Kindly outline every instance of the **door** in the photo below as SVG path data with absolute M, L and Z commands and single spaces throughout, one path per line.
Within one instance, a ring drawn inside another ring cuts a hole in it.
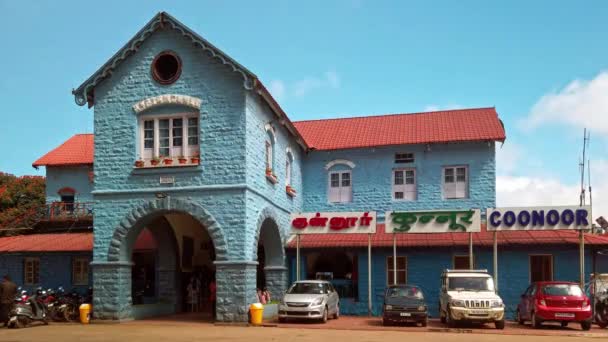
M 328 307 L 331 314 L 335 314 L 337 312 L 339 303 L 339 297 L 336 290 L 335 289 L 332 284 L 328 284 L 329 295 L 328 296 Z
M 525 319 L 531 319 L 531 312 L 533 311 L 536 291 L 535 292 L 536 286 L 537 285 L 533 284 L 526 291 L 524 297 L 522 301 L 523 303 L 523 311 Z

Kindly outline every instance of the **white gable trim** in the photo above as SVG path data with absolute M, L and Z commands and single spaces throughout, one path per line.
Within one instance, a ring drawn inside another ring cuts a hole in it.
M 166 94 L 164 95 L 152 97 L 142 100 L 136 103 L 133 107 L 134 111 L 138 114 L 148 109 L 160 106 L 167 105 L 181 105 L 189 107 L 200 110 L 202 100 L 198 98 L 190 96 L 184 95 Z
M 330 162 L 326 164 L 325 169 L 328 170 L 334 166 L 340 164 L 349 166 L 351 169 L 355 168 L 356 164 L 351 161 L 343 159 L 335 159 L 337 160 L 330 161 Z

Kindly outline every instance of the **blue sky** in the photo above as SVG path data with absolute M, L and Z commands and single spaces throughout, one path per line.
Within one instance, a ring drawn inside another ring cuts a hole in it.
M 594 199 L 608 215 L 607 185 L 600 183 L 600 173 L 608 171 L 608 138 L 608 106 L 608 43 L 608 2 L 512 1 L 507 2 L 467 1 L 250 1 L 41 1 L 37 2 L 0 0 L 0 13 L 4 14 L 0 31 L 2 76 L 0 80 L 0 146 L 4 147 L 0 170 L 16 174 L 45 174 L 30 167 L 33 161 L 74 134 L 92 131 L 92 110 L 75 105 L 71 92 L 130 38 L 158 11 L 165 10 L 212 42 L 260 77 L 293 120 L 360 115 L 407 112 L 449 108 L 495 106 L 506 126 L 508 139 L 498 154 L 498 204 L 553 202 L 557 204 L 576 203 L 579 162 L 583 127 L 592 127 L 591 155 L 594 172 Z

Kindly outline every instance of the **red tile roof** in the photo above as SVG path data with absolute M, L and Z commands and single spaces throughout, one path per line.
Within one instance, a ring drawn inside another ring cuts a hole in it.
M 0 238 L 0 253 L 21 252 L 77 252 L 75 251 L 90 252 L 93 248 L 93 233 L 61 233 L 59 234 L 42 234 L 22 235 Z
M 72 137 L 56 148 L 47 153 L 32 164 L 33 167 L 46 166 L 57 166 L 80 165 L 86 165 L 93 164 L 94 148 L 94 138 L 93 134 L 77 134 Z
M 547 245 L 578 244 L 579 239 L 577 231 L 519 231 L 515 232 L 498 232 L 498 245 Z M 437 247 L 468 246 L 468 233 L 428 233 L 426 234 L 397 234 L 397 245 L 401 247 Z M 302 234 L 300 238 L 300 248 L 355 247 L 367 247 L 368 243 L 367 234 L 336 234 L 310 235 Z M 376 234 L 372 234 L 372 247 L 392 247 L 394 235 L 385 233 L 385 224 L 378 224 Z M 493 233 L 486 231 L 485 225 L 482 224 L 482 232 L 473 234 L 473 246 L 493 246 Z M 608 246 L 608 235 L 597 235 L 585 234 L 585 244 Z M 291 239 L 286 248 L 296 248 L 295 239 Z
M 387 115 L 303 121 L 294 122 L 295 126 L 311 148 L 319 150 L 330 150 L 394 145 L 478 141 L 504 141 L 506 137 L 504 128 L 494 107 L 472 109 L 450 110 L 420 113 Z

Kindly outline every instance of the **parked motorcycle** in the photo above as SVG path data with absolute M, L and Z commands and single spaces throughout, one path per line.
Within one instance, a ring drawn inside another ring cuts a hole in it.
M 27 326 L 33 322 L 41 322 L 46 325 L 48 325 L 49 318 L 47 312 L 46 306 L 44 305 L 43 300 L 46 295 L 44 291 L 39 290 L 33 295 L 24 300 L 23 297 L 23 293 L 15 299 L 15 303 L 9 315 L 9 321 L 8 328 L 22 328 Z
M 604 328 L 608 327 L 608 289 L 599 294 L 597 294 L 595 308 L 595 321 L 599 327 Z

